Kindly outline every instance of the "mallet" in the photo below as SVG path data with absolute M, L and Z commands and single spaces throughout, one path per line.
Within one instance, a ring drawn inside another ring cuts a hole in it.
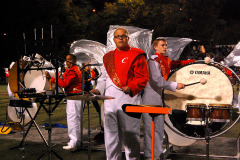
M 204 85 L 208 82 L 207 81 L 205 78 L 201 78 L 199 82 L 192 83 L 184 85 L 186 86 L 184 87 L 188 86 L 200 83 L 203 85 Z

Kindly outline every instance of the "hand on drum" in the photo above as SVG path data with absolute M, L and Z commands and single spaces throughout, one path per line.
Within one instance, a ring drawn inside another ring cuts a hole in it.
M 178 90 L 183 89 L 185 88 L 185 84 L 179 83 L 177 83 L 177 88 Z
M 48 71 L 45 71 L 46 78 L 49 80 L 50 78 L 51 80 L 51 77 Z

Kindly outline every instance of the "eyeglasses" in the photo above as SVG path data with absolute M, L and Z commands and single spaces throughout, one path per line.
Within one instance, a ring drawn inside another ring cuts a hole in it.
M 125 35 L 120 35 L 122 36 L 118 35 L 116 36 L 114 36 L 114 38 L 118 39 L 122 38 L 120 39 L 125 39 L 129 36 Z

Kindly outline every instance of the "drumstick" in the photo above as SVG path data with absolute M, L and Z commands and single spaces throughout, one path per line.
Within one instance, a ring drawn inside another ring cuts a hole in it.
M 185 87 L 188 86 L 200 83 L 203 85 L 204 85 L 208 82 L 207 81 L 205 78 L 201 78 L 199 82 L 192 83 L 185 85 Z

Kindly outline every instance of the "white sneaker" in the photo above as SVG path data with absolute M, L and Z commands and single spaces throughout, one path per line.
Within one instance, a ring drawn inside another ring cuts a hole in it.
M 76 148 L 71 146 L 72 145 L 66 145 L 68 146 L 63 146 L 63 149 L 67 150 L 71 150 Z
M 63 146 L 63 149 L 68 150 L 72 151 L 70 152 L 75 152 L 80 150 L 80 147 L 74 147 L 70 145 L 66 145 L 68 146 Z

